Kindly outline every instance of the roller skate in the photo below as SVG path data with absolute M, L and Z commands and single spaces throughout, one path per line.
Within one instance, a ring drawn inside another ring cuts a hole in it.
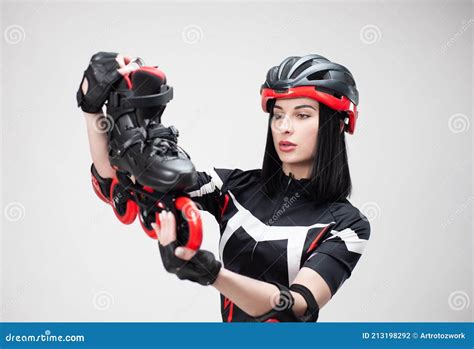
M 106 104 L 107 117 L 111 126 L 108 131 L 109 143 L 109 158 L 111 166 L 116 170 L 116 177 L 111 180 L 109 190 L 104 192 L 96 178 L 94 189 L 102 199 L 112 205 L 115 215 L 124 225 L 133 223 L 137 215 L 144 231 L 150 238 L 157 239 L 156 233 L 151 224 L 160 225 L 158 214 L 163 210 L 170 210 L 175 214 L 177 226 L 177 239 L 181 245 L 194 250 L 199 249 L 202 241 L 202 226 L 199 210 L 184 190 L 197 182 L 197 174 L 189 155 L 177 144 L 179 133 L 174 126 L 165 127 L 160 120 L 166 105 L 173 97 L 173 88 L 167 85 L 165 74 L 155 66 L 143 66 L 142 61 L 137 61 L 140 67 L 122 78 L 115 84 Z M 108 187 L 106 182 L 102 187 Z

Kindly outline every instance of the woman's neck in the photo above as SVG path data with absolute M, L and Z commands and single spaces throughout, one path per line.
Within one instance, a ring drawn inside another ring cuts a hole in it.
M 295 179 L 299 180 L 303 178 L 305 178 L 309 179 L 311 174 L 311 168 L 309 164 L 293 164 L 283 163 L 282 166 L 282 171 L 288 176 L 292 173 Z

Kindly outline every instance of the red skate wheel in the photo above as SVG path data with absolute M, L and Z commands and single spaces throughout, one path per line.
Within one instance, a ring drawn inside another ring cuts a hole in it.
M 140 211 L 139 215 L 139 220 L 142 228 L 147 235 L 151 238 L 154 239 L 158 239 L 155 229 L 151 226 L 148 228 L 146 223 L 145 223 L 142 215 Z M 160 225 L 159 217 L 157 213 L 155 213 L 155 222 L 159 227 Z
M 138 214 L 140 223 L 142 228 L 147 235 L 151 238 L 153 239 L 157 239 L 156 231 L 155 231 L 151 225 L 146 222 L 145 223 L 145 218 L 143 217 L 142 210 L 140 210 Z M 151 193 L 154 192 L 152 188 L 147 186 L 143 186 L 143 190 L 147 191 L 147 192 Z M 159 219 L 157 214 L 155 212 L 154 221 L 157 225 L 160 225 Z
M 93 189 L 97 196 L 104 202 L 108 204 L 112 205 L 110 199 L 103 195 L 100 189 L 100 186 L 97 180 L 94 176 L 91 176 L 92 183 Z
M 111 203 L 115 214 L 118 219 L 124 224 L 129 224 L 133 223 L 137 215 L 138 211 L 138 207 L 135 201 L 129 198 L 125 203 L 118 202 L 123 200 L 119 200 L 123 195 L 129 196 L 129 194 L 118 181 L 116 177 L 114 177 L 111 185 L 110 194 Z M 114 200 L 115 197 L 117 200 Z
M 202 241 L 202 223 L 200 213 L 196 205 L 190 198 L 186 197 L 178 197 L 175 201 L 175 205 L 176 209 L 180 212 L 187 223 L 189 231 L 189 236 L 188 240 L 184 246 L 193 250 L 197 250 L 200 248 Z

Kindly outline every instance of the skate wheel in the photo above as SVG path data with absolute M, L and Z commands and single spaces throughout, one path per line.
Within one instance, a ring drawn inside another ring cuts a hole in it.
M 193 250 L 197 250 L 200 248 L 202 241 L 202 223 L 200 213 L 196 205 L 190 198 L 186 197 L 178 197 L 175 201 L 175 205 L 176 209 L 180 212 L 187 223 L 189 231 L 189 236 L 188 240 L 184 246 Z
M 153 239 L 157 239 L 158 238 L 155 230 L 153 227 L 148 228 L 147 225 L 144 221 L 144 219 L 141 212 L 140 212 L 138 216 L 139 216 L 139 220 L 142 228 L 147 235 L 151 238 Z M 157 214 L 155 214 L 155 223 L 158 225 L 160 225 L 159 219 Z
M 100 186 L 97 180 L 93 175 L 92 177 L 92 183 L 93 189 L 96 195 L 104 202 L 108 204 L 111 204 L 110 199 L 104 196 L 101 191 L 100 188 Z
M 116 217 L 124 224 L 129 224 L 133 223 L 137 215 L 138 211 L 138 207 L 135 201 L 129 199 L 124 203 L 118 203 L 119 200 L 114 200 L 124 195 L 128 195 L 128 193 L 122 186 L 118 181 L 115 176 L 111 184 L 110 195 L 111 204 Z
M 151 238 L 153 239 L 157 239 L 157 235 L 156 232 L 151 225 L 147 223 L 145 218 L 143 215 L 143 211 L 140 209 L 139 213 L 138 213 L 140 224 L 145 233 Z M 160 224 L 158 216 L 155 212 L 154 214 L 154 222 L 158 225 Z M 153 189 L 149 187 L 145 186 L 144 185 L 143 189 L 148 192 L 152 193 Z

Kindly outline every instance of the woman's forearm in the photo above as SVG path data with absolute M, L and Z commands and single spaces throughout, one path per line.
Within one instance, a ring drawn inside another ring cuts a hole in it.
M 278 299 L 279 290 L 275 285 L 254 279 L 235 273 L 222 267 L 218 277 L 213 285 L 222 294 L 233 302 L 246 313 L 254 317 L 262 315 L 270 311 Z M 303 297 L 299 293 L 291 292 L 295 300 L 295 304 L 292 311 L 298 316 L 303 315 L 306 310 L 307 305 Z
M 92 160 L 100 176 L 104 178 L 112 178 L 115 174 L 115 170 L 110 165 L 108 154 L 108 139 L 107 134 L 103 126 L 108 124 L 103 114 L 97 114 L 83 113 L 86 121 L 90 152 L 91 154 Z

